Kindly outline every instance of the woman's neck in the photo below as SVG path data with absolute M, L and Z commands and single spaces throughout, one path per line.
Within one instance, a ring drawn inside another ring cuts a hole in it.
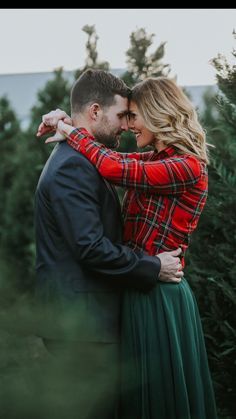
M 154 144 L 155 149 L 158 153 L 164 150 L 167 146 L 162 143 L 164 142 L 157 140 L 156 140 Z

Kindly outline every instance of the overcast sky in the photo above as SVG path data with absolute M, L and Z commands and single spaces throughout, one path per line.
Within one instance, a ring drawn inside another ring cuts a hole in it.
M 219 53 L 224 55 L 231 61 L 231 53 L 236 43 L 231 33 L 236 27 L 236 9 L 0 9 L 0 43 L 1 47 L 0 74 L 50 71 L 62 66 L 66 70 L 74 70 L 83 66 L 86 55 L 85 48 L 87 37 L 81 28 L 86 24 L 95 26 L 99 37 L 97 47 L 99 59 L 109 61 L 111 68 L 126 68 L 126 52 L 130 44 L 130 33 L 143 26 L 149 34 L 154 33 L 153 44 L 149 51 L 151 53 L 158 47 L 161 42 L 167 42 L 163 62 L 171 65 L 171 75 L 177 75 L 178 82 L 182 85 L 215 84 L 215 71 L 208 61 Z

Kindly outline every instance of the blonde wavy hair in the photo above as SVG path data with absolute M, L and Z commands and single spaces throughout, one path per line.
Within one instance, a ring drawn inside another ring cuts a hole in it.
M 155 136 L 158 140 L 162 141 L 165 146 L 174 145 L 180 153 L 187 153 L 197 157 L 208 164 L 209 162 L 207 145 L 204 131 L 198 120 L 197 114 L 192 104 L 180 87 L 178 87 L 174 80 L 164 77 L 150 77 L 134 86 L 132 90 L 131 98 L 136 104 L 145 123 L 145 125 Z

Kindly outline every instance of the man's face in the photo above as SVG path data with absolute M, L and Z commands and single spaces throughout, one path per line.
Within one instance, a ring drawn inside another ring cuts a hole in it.
M 94 134 L 97 140 L 105 145 L 110 148 L 115 148 L 119 146 L 119 142 L 121 133 L 128 130 L 128 122 L 127 118 L 128 112 L 128 99 L 122 97 L 118 95 L 115 95 L 115 100 L 114 104 L 110 106 L 103 109 L 97 122 L 96 127 L 94 130 Z

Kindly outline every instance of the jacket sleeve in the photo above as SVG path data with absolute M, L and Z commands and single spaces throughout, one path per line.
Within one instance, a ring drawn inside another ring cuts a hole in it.
M 77 157 L 78 155 L 65 163 L 56 173 L 51 181 L 50 188 L 50 196 L 54 213 L 58 227 L 71 250 L 75 258 L 89 269 L 105 276 L 111 280 L 115 280 L 127 282 L 127 286 L 144 291 L 148 291 L 156 284 L 160 270 L 160 259 L 156 257 L 146 255 L 143 253 L 137 253 L 128 247 L 118 244 L 113 244 L 108 238 L 104 236 L 103 226 L 101 218 L 101 197 L 99 197 L 99 179 L 95 168 L 83 156 Z

